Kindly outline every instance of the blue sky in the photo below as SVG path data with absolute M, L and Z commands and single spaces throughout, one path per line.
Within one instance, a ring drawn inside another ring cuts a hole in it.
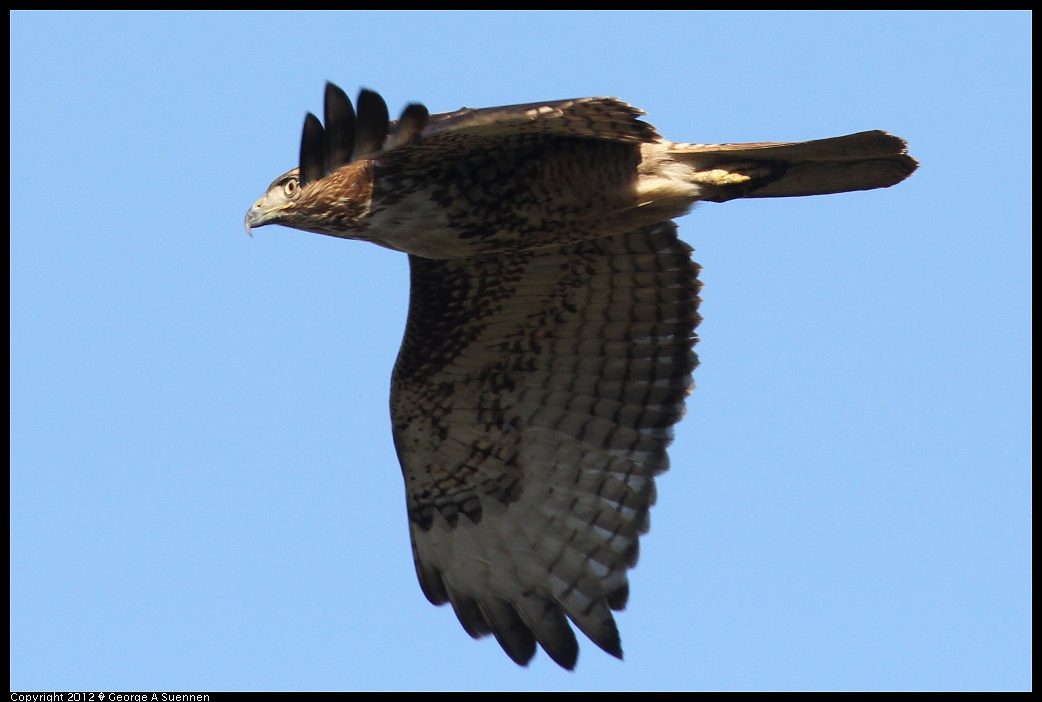
M 1031 685 L 1031 468 L 1030 13 L 707 13 L 11 14 L 11 687 L 16 690 L 608 689 L 1029 689 Z M 491 638 L 472 642 L 448 609 L 429 606 L 417 585 L 411 561 L 400 473 L 390 437 L 386 395 L 408 303 L 406 258 L 375 246 L 271 227 L 246 237 L 242 216 L 271 180 L 295 164 L 303 114 L 319 110 L 327 79 L 354 94 L 361 85 L 381 91 L 393 111 L 414 100 L 436 111 L 591 95 L 615 95 L 648 111 L 648 120 L 673 140 L 707 142 L 810 139 L 878 128 L 906 137 L 923 167 L 908 181 L 888 190 L 814 198 L 705 204 L 678 223 L 705 271 L 697 387 L 677 435 L 620 625 L 627 660 L 619 662 L 583 641 L 577 671 L 562 672 L 541 652 L 528 669 L 514 667 Z

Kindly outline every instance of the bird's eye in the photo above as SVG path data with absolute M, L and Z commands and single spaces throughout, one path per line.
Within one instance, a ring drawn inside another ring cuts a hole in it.
M 286 181 L 283 186 L 285 195 L 288 197 L 294 196 L 299 187 L 297 178 L 291 178 Z

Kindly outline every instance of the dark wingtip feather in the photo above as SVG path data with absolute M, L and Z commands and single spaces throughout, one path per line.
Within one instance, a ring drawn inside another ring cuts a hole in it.
M 323 177 L 327 173 L 326 164 L 325 131 L 319 119 L 313 114 L 309 112 L 306 116 L 302 134 L 300 152 L 300 182 L 301 186 Z
M 355 142 L 352 160 L 367 157 L 379 151 L 382 147 L 388 132 L 389 120 L 389 113 L 385 102 L 379 94 L 367 89 L 362 89 L 359 94 L 357 102 L 357 121 Z
M 542 608 L 541 617 L 535 624 L 534 632 L 540 645 L 553 661 L 563 668 L 573 670 L 577 662 L 579 648 L 577 639 L 563 612 L 556 606 L 546 600 Z
M 607 653 L 619 659 L 623 659 L 623 652 L 621 644 L 621 638 L 613 620 L 609 629 L 596 638 L 590 638 L 597 646 Z
M 489 624 L 494 636 L 506 654 L 518 665 L 527 666 L 535 654 L 536 648 L 536 639 L 534 635 L 511 605 L 503 601 L 493 601 L 484 603 L 479 603 L 479 607 L 485 619 Z
M 399 146 L 410 142 L 417 137 L 426 125 L 430 113 L 424 105 L 417 103 L 413 103 L 406 106 L 399 119 L 392 146 Z
M 540 642 L 543 649 L 553 661 L 566 670 L 572 671 L 576 667 L 578 656 L 578 644 L 573 634 L 571 642 L 564 642 L 562 646 L 556 647 Z
M 629 591 L 629 583 L 625 580 L 621 585 L 607 594 L 607 601 L 610 609 L 618 611 L 624 609 L 628 601 Z
M 474 639 L 490 634 L 492 630 L 481 610 L 479 605 L 474 599 L 464 596 L 453 596 L 450 590 L 450 603 L 457 618 L 465 630 Z
M 349 98 L 343 90 L 331 82 L 326 83 L 325 102 L 326 167 L 331 172 L 350 162 L 354 148 L 356 122 L 355 111 Z

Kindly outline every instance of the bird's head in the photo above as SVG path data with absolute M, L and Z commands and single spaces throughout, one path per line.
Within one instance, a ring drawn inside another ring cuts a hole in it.
M 269 224 L 278 224 L 306 231 L 345 238 L 361 238 L 372 197 L 374 159 L 385 147 L 389 129 L 395 127 L 394 143 L 402 143 L 405 135 L 411 140 L 423 127 L 429 114 L 422 105 L 408 105 L 398 123 L 389 123 L 387 105 L 379 94 L 364 89 L 359 93 L 357 113 L 343 90 L 327 82 L 325 96 L 325 127 L 315 115 L 308 113 L 305 119 L 300 150 L 300 166 L 276 179 L 261 198 L 250 208 L 245 219 L 246 230 Z
M 247 232 L 252 234 L 252 228 L 294 219 L 293 217 L 284 214 L 287 210 L 292 209 L 300 198 L 300 189 L 299 168 L 294 168 L 274 181 L 268 188 L 264 195 L 251 207 L 246 216 L 245 221 Z
M 368 159 L 347 164 L 318 180 L 308 182 L 301 177 L 301 168 L 295 168 L 275 180 L 264 194 L 249 210 L 245 219 L 246 230 L 251 233 L 253 228 L 271 224 L 279 224 L 295 229 L 345 238 L 357 238 L 366 227 L 364 220 L 371 202 L 373 162 Z

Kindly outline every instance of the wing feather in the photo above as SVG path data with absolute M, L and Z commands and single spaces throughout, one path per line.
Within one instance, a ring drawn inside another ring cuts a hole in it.
M 653 141 L 660 138 L 653 127 L 639 119 L 645 112 L 616 98 L 606 97 L 588 97 L 476 109 L 465 108 L 452 112 L 432 115 L 421 136 L 428 137 L 453 133 L 480 136 L 502 136 L 528 132 L 554 134 L 559 136 L 601 138 L 634 143 Z
M 422 129 L 414 138 L 415 128 L 404 118 L 390 124 L 392 138 L 377 157 L 379 165 L 407 167 L 411 164 L 425 168 L 430 164 L 444 161 L 447 157 L 485 148 L 502 148 L 503 144 L 517 143 L 538 138 L 594 139 L 625 144 L 639 144 L 660 141 L 661 137 L 651 125 L 640 119 L 644 112 L 615 98 L 600 97 L 564 100 L 478 109 L 463 108 L 455 112 L 429 115 Z M 400 130 L 408 135 L 400 139 L 396 136 Z
M 618 631 L 611 612 L 625 606 L 629 590 L 626 571 L 637 562 L 640 535 L 648 530 L 648 510 L 655 500 L 654 477 L 668 467 L 666 451 L 692 385 L 694 329 L 698 321 L 697 268 L 670 221 L 620 235 L 549 249 L 466 259 L 430 260 L 411 256 L 412 286 L 409 320 L 392 381 L 392 416 L 395 442 L 405 478 L 416 570 L 425 594 L 435 605 L 450 601 L 463 627 L 474 637 L 492 633 L 512 659 L 523 664 L 533 656 L 536 642 L 563 667 L 574 667 L 578 647 L 568 620 L 606 652 L 622 657 Z

